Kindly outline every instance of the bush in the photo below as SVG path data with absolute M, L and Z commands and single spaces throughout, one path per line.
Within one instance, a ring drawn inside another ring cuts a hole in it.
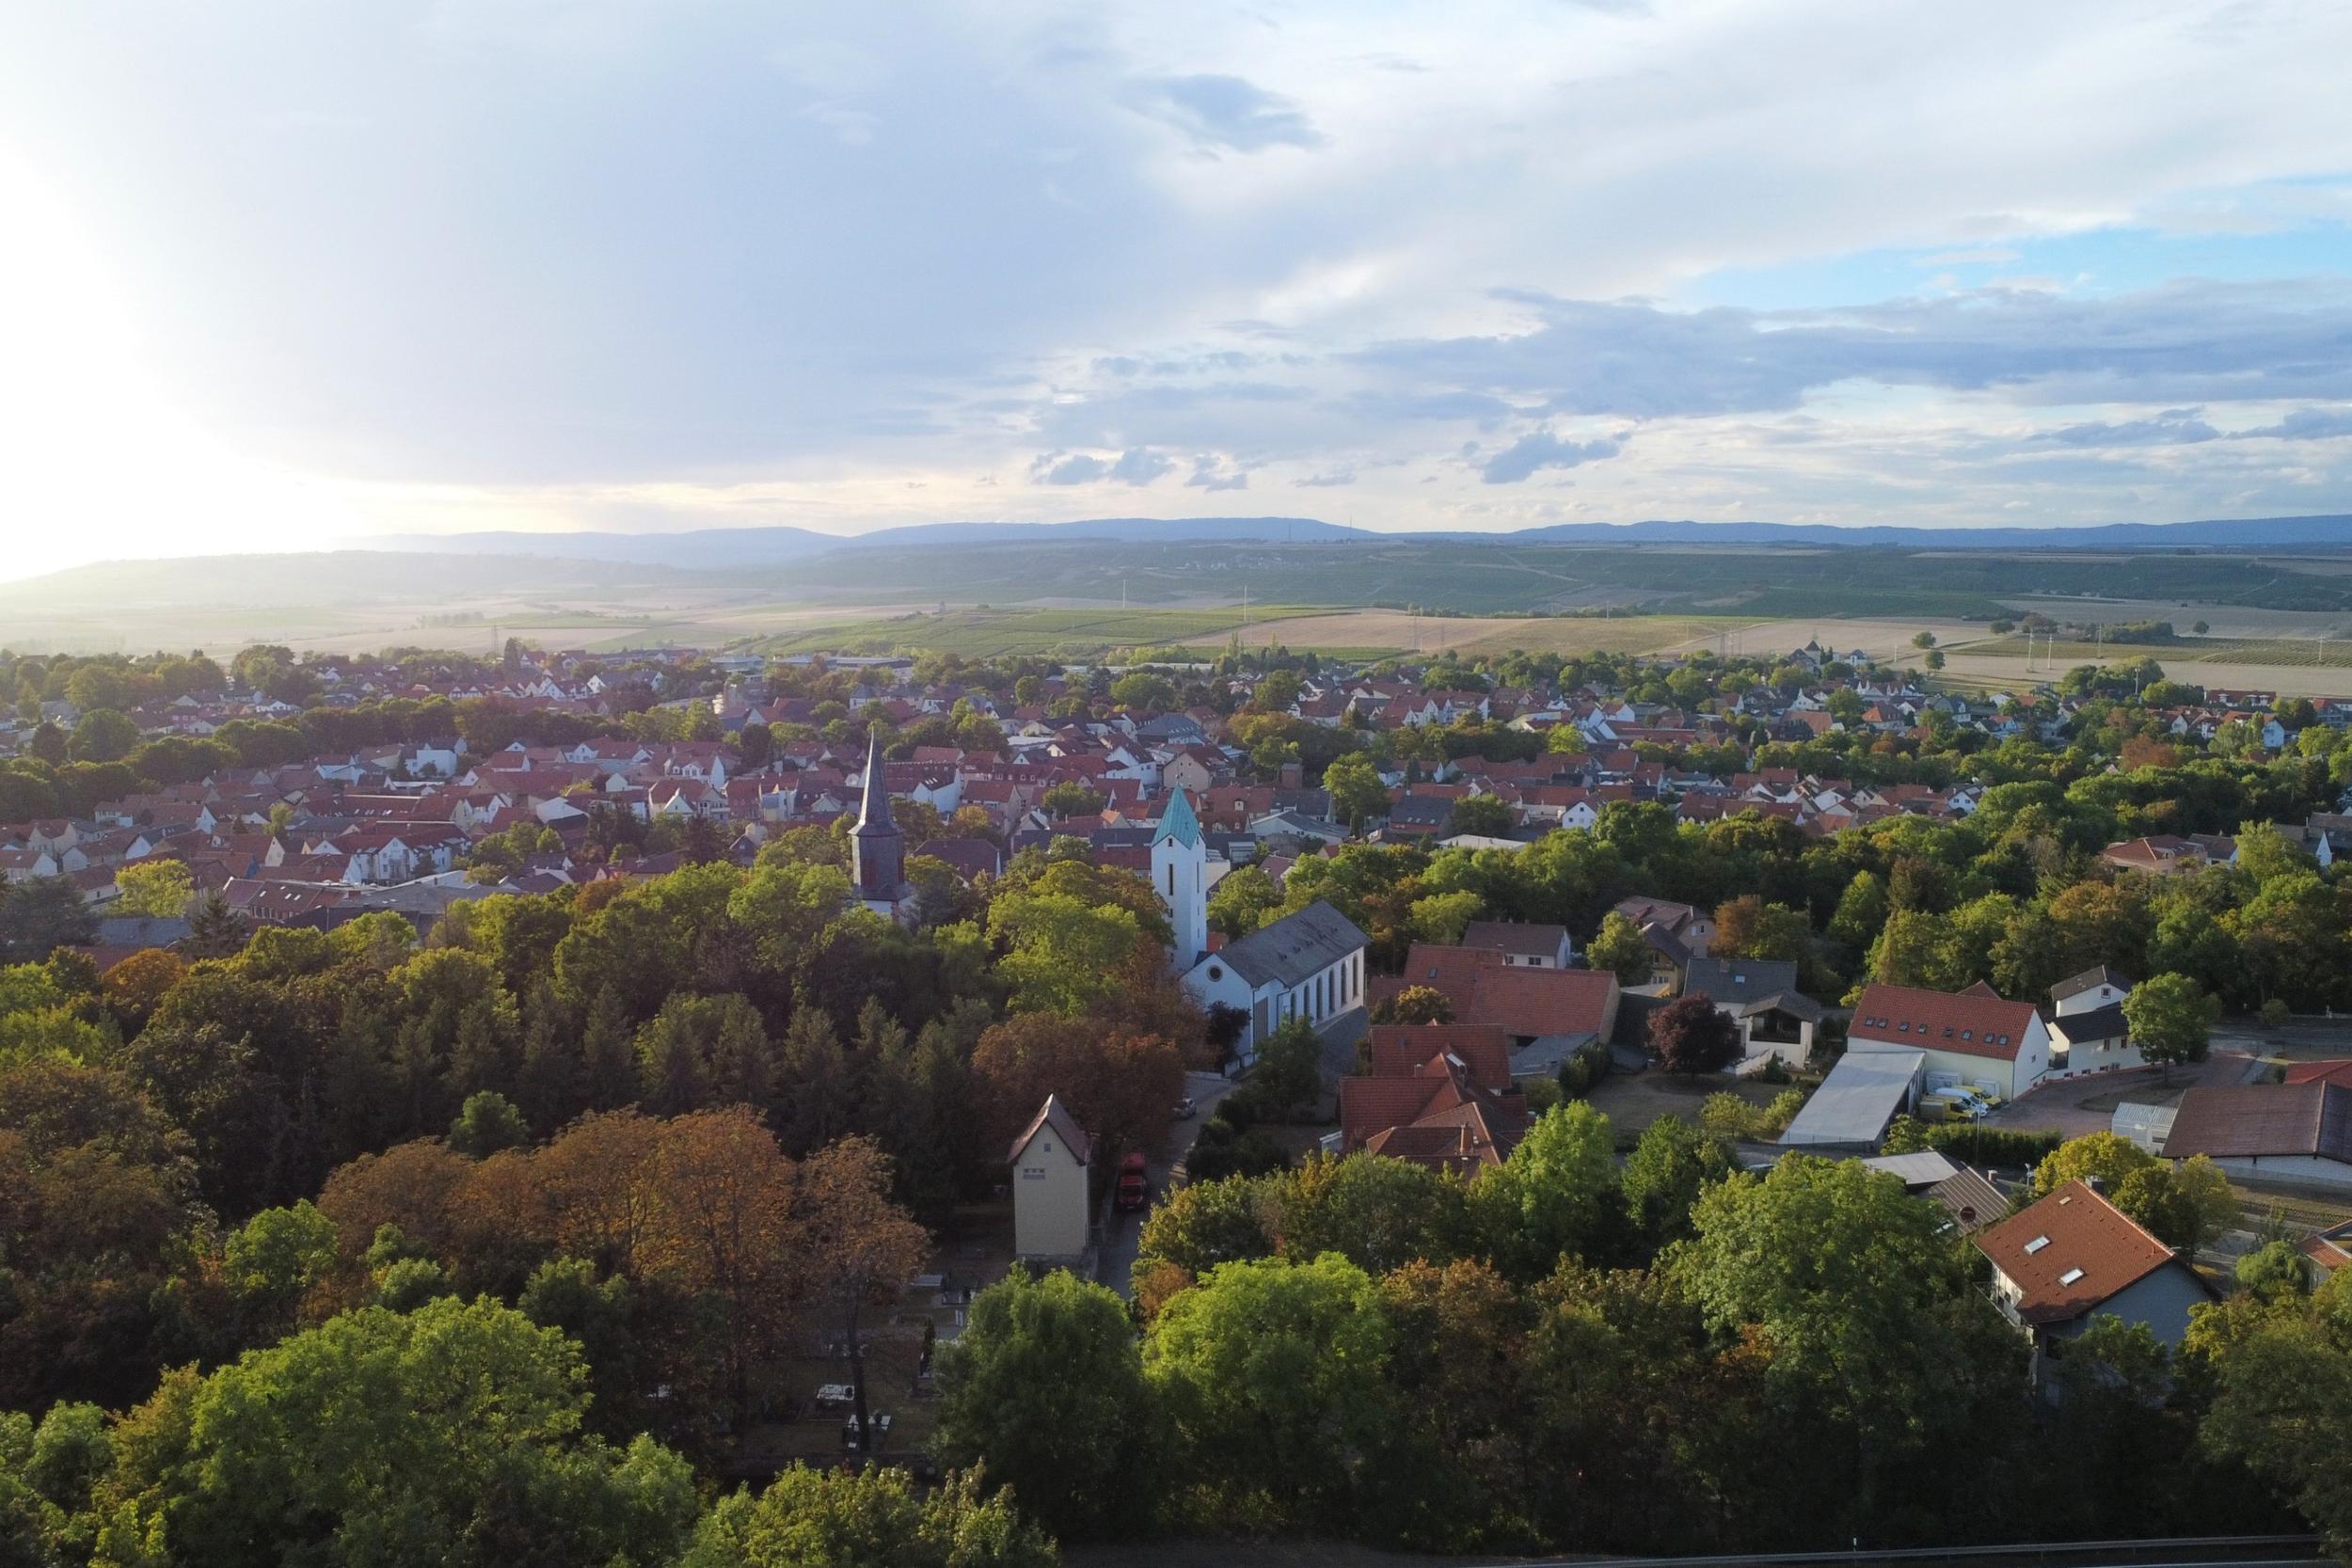
M 1926 1146 L 1970 1164 L 2035 1167 L 2064 1141 L 2058 1133 L 1984 1128 L 1973 1123 L 1959 1122 L 1931 1125 L 1926 1131 Z
M 1245 1131 L 1218 1117 L 1204 1123 L 1184 1161 L 1187 1180 L 1197 1184 L 1220 1180 L 1232 1176 L 1256 1177 L 1285 1168 L 1289 1160 L 1281 1146 L 1265 1131 L 1254 1127 Z
M 2282 998 L 2274 997 L 2262 1004 L 2259 1014 L 2261 1021 L 2265 1026 L 2273 1029 L 2282 1028 L 2291 1021 L 2291 1008 Z
M 1531 1119 L 1541 1116 L 1560 1103 L 1563 1097 L 1563 1086 L 1557 1080 L 1537 1079 L 1530 1080 L 1523 1089 L 1527 1112 Z

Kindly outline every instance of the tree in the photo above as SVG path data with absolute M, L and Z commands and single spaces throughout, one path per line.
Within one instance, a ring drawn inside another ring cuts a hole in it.
M 1104 797 L 1082 784 L 1073 782 L 1064 782 L 1048 788 L 1040 799 L 1040 803 L 1053 817 L 1061 818 L 1094 816 L 1102 813 L 1106 803 Z
M 1209 927 L 1232 941 L 1250 934 L 1283 907 L 1284 895 L 1260 865 L 1238 866 L 1220 879 L 1209 898 L 1206 911 Z
M 2155 1158 L 2122 1136 L 2112 1132 L 2096 1132 L 2067 1141 L 2042 1159 L 2036 1169 L 2033 1191 L 2037 1198 L 2045 1196 L 2073 1180 L 2095 1181 L 2112 1196 L 2129 1175 L 2157 1164 Z
M 75 762 L 103 763 L 117 761 L 126 756 L 138 744 L 139 732 L 135 722 L 119 711 L 103 707 L 84 714 L 73 730 L 68 745 L 68 755 Z
M 2177 1169 L 2157 1162 L 2128 1172 L 2111 1191 L 2115 1205 L 2169 1244 L 2181 1248 L 2193 1266 L 2204 1243 L 2239 1222 L 2240 1205 L 2223 1172 L 2207 1156 L 2198 1155 L 2184 1162 Z
M 2203 1059 L 2209 1041 L 2211 1025 L 2220 1013 L 2219 998 L 2206 994 L 2195 980 L 2177 973 L 2154 975 L 2133 988 L 2121 1004 L 2134 1042 L 2144 1060 L 2159 1063 L 2169 1085 L 2170 1068 L 2176 1063 Z
M 1452 834 L 1497 837 L 1507 836 L 1515 825 L 1514 816 L 1510 807 L 1498 798 L 1490 796 L 1465 796 L 1454 802 L 1450 815 L 1449 831 Z
M 427 1561 L 504 1568 L 521 1552 L 546 1561 L 668 1560 L 684 1543 L 696 1510 L 691 1473 L 681 1458 L 644 1437 L 621 1452 L 578 1433 L 586 1403 L 578 1353 L 564 1338 L 493 1302 L 440 1298 L 404 1315 L 375 1307 L 346 1314 L 203 1377 L 180 1371 L 116 1430 L 117 1467 L 100 1489 L 100 1507 L 127 1541 L 167 1540 L 171 1560 L 197 1568 L 294 1560 L 331 1564 Z
M 519 1110 L 504 1095 L 485 1089 L 469 1096 L 450 1130 L 447 1143 L 452 1149 L 469 1158 L 481 1159 L 503 1149 L 524 1147 L 530 1143 L 531 1129 Z
M 1153 1419 L 1137 1346 L 1124 1304 L 1110 1291 L 1058 1269 L 1040 1280 L 1018 1269 L 974 1299 L 963 1332 L 942 1351 L 938 1377 L 942 1397 L 935 1448 L 950 1465 L 985 1465 L 988 1483 L 1009 1486 L 1025 1513 L 1064 1540 L 1118 1534 L 1121 1524 L 1152 1513 L 1152 1484 L 1159 1470 L 1152 1441 Z
M 215 889 L 203 896 L 190 914 L 191 930 L 189 938 L 181 944 L 183 954 L 192 958 L 227 958 L 241 949 L 252 930 L 251 923 L 230 905 L 222 893 Z
M 1911 644 L 1915 649 L 1927 650 L 1936 647 L 1938 639 L 1932 632 L 1923 630 L 1915 634 L 1911 640 Z
M 1625 1162 L 1621 1181 L 1629 1218 L 1654 1249 L 1687 1233 L 1692 1211 L 1704 1188 L 1729 1176 L 1733 1166 L 1724 1144 L 1680 1117 L 1661 1116 L 1645 1130 Z
M 1450 1023 L 1454 1018 L 1453 1001 L 1442 991 L 1429 986 L 1407 986 L 1375 1005 L 1372 1011 L 1372 1022 L 1383 1024 L 1421 1025 Z
M 1164 1306 L 1147 1332 L 1143 1351 L 1146 1379 L 1172 1422 L 1177 1479 L 1200 1489 L 1217 1516 L 1255 1518 L 1301 1528 L 1347 1518 L 1358 1501 L 1354 1456 L 1377 1449 L 1394 1431 L 1386 1378 L 1391 1340 L 1376 1286 L 1365 1271 L 1335 1253 L 1307 1262 L 1245 1261 L 1223 1264 Z
M 803 1163 L 793 1189 L 792 1220 L 797 1231 L 800 1279 L 827 1319 L 842 1330 L 849 1354 L 856 1424 L 862 1451 L 869 1447 L 873 1427 L 867 1401 L 862 1329 L 867 1310 L 897 1296 L 921 1265 L 929 1247 L 929 1235 L 890 1196 L 892 1182 L 888 1158 L 872 1140 L 854 1136 L 834 1144 Z
M 1702 992 L 1677 998 L 1652 1013 L 1648 1025 L 1648 1043 L 1662 1068 L 1671 1072 L 1690 1074 L 1721 1070 L 1740 1058 L 1741 1049 L 1738 1025 Z
M 2198 1433 L 2202 1449 L 2219 1459 L 2240 1462 L 2288 1497 L 2308 1522 L 2323 1534 L 2332 1556 L 2352 1555 L 2352 1470 L 2343 1460 L 2352 1449 L 2352 1356 L 2312 1323 L 2291 1321 L 2259 1329 L 2219 1360 L 2217 1392 Z
M 95 939 L 96 920 L 70 880 L 61 877 L 36 877 L 18 881 L 0 889 L 0 958 L 10 963 L 40 962 L 60 945 L 86 943 Z
M 1332 813 L 1336 820 L 1354 829 L 1363 821 L 1386 816 L 1391 809 L 1391 798 L 1371 758 L 1360 752 L 1352 752 L 1334 759 L 1324 770 L 1324 787 L 1330 794 Z
M 1109 1029 L 1090 1020 L 1024 1015 L 992 1026 L 981 1035 L 972 1053 L 972 1074 L 991 1131 L 1009 1140 L 1033 1115 L 1048 1094 L 1058 1094 L 1083 1128 L 1107 1151 L 1152 1150 L 1161 1147 L 1174 1102 L 1185 1092 L 1182 1053 L 1165 1037 Z
M 175 917 L 184 914 L 195 891 L 192 874 L 185 863 L 174 860 L 155 859 L 127 863 L 116 872 L 115 881 L 119 894 L 114 905 L 115 913 L 136 916 Z
M 1639 928 L 1625 915 L 1613 911 L 1602 919 L 1597 934 L 1586 948 L 1586 960 L 1592 968 L 1614 973 L 1622 986 L 1645 985 L 1652 976 L 1654 961 L 1650 946 Z
M 1588 1258 L 1607 1252 L 1622 1232 L 1622 1196 L 1609 1119 L 1584 1101 L 1556 1105 L 1534 1121 L 1504 1164 L 1481 1175 L 1472 1190 L 1471 1204 L 1491 1254 L 1521 1277 L 1537 1278 L 1551 1272 L 1562 1258 Z
M 1692 1212 L 1692 1239 L 1673 1259 L 1671 1273 L 1718 1335 L 1754 1335 L 1771 1354 L 1771 1378 L 1826 1404 L 1837 1427 L 1855 1438 L 1857 1484 L 1851 1518 L 1869 1518 L 1877 1503 L 1876 1478 L 1903 1447 L 1918 1445 L 1953 1406 L 1952 1386 L 1965 1382 L 1976 1341 L 1956 1330 L 1977 1320 L 1939 1208 L 1908 1196 L 1899 1181 L 1853 1163 L 1789 1153 L 1761 1180 L 1739 1175 L 1708 1188 Z
M 1946 652 L 1940 648 L 1931 648 L 1926 652 L 1923 661 L 1926 668 L 1931 671 L 1942 671 L 1946 666 L 1947 661 Z
M 677 1568 L 1051 1568 L 1059 1559 L 1052 1542 L 1015 1514 L 1009 1492 L 982 1500 L 978 1477 L 953 1474 L 928 1500 L 916 1492 L 910 1474 L 900 1467 L 814 1470 L 795 1462 L 757 1497 L 743 1490 L 723 1498 L 705 1515 Z

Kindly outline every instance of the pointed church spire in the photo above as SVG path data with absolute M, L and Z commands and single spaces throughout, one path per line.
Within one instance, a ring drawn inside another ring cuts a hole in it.
M 1180 785 L 1176 789 L 1160 823 L 1160 836 L 1173 836 L 1179 844 L 1190 847 L 1200 840 L 1200 829 L 1196 816 L 1185 790 Z
M 869 728 L 869 750 L 863 779 L 860 827 L 895 828 L 886 784 L 879 728 Z

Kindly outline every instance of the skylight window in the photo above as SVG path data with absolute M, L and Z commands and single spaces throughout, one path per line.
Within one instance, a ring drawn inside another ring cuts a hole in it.
M 2034 1255 L 2050 1243 L 2050 1238 L 2045 1234 L 2038 1236 L 2025 1246 L 2025 1250 L 2027 1255 Z
M 2070 1269 L 2059 1277 L 2058 1283 L 2062 1286 L 2071 1286 L 2084 1277 L 2085 1271 L 2079 1267 Z

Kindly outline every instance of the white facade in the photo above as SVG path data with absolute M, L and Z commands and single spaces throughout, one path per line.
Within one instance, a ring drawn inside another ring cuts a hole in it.
M 1293 985 L 1273 981 L 1254 986 L 1216 954 L 1209 955 L 1184 977 L 1185 988 L 1204 1007 L 1218 1003 L 1247 1012 L 1249 1020 L 1235 1049 L 1243 1066 L 1254 1061 L 1259 1042 L 1290 1020 L 1302 1018 L 1318 1026 L 1340 1014 L 1362 1006 L 1364 978 L 1363 951 L 1359 948 Z
M 2035 1016 L 2017 1040 L 2013 1059 L 1934 1048 L 1921 1037 L 1875 1037 L 1859 1030 L 1850 1036 L 1848 1051 L 1918 1051 L 1925 1058 L 1925 1072 L 1930 1075 L 1945 1072 L 1955 1074 L 1963 1084 L 1992 1085 L 2004 1099 L 2014 1099 L 2042 1081 L 2051 1070 L 2052 1044 L 2046 1025 Z
M 1179 823 L 1165 819 L 1151 847 L 1152 883 L 1169 911 L 1173 958 L 1180 968 L 1193 964 L 1208 948 L 1208 936 L 1205 909 L 1211 884 L 1206 846 L 1187 803 Z M 1167 817 L 1173 819 L 1179 815 L 1172 806 Z
M 1086 1253 L 1091 1212 L 1089 1167 L 1084 1144 L 1073 1148 L 1073 1131 L 1061 1114 L 1041 1115 L 1011 1154 L 1016 1254 L 1025 1259 L 1077 1259 Z

